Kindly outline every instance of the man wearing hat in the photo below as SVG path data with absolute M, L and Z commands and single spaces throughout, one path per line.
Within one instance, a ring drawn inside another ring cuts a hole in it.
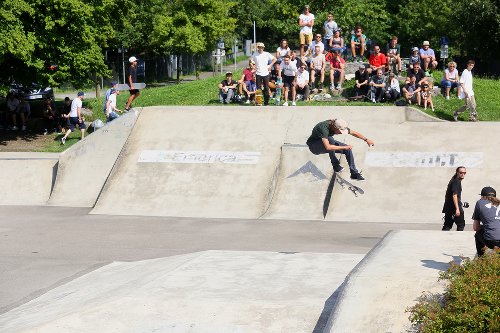
M 122 112 L 122 110 L 118 109 L 117 106 L 117 95 L 119 94 L 119 90 L 117 89 L 111 89 L 110 94 L 110 95 L 106 104 L 106 121 L 109 122 L 119 117 L 118 113 L 116 112 Z
M 340 163 L 335 154 L 337 152 L 345 155 L 351 174 L 351 179 L 361 181 L 366 180 L 356 168 L 354 158 L 352 151 L 352 146 L 336 140 L 332 137 L 335 135 L 344 134 L 349 134 L 366 142 L 369 146 L 373 146 L 374 142 L 360 133 L 350 129 L 347 122 L 342 119 L 333 119 L 319 122 L 313 129 L 311 135 L 306 142 L 311 152 L 316 155 L 328 153 L 335 172 L 341 172 L 343 168 Z
M 134 89 L 134 85 L 137 81 L 137 57 L 133 56 L 129 58 L 130 67 L 129 68 L 129 74 L 127 78 L 127 82 L 130 87 L 130 97 L 129 97 L 125 106 L 125 111 L 127 112 L 129 111 L 133 101 L 140 95 L 140 91 L 138 89 Z
M 76 126 L 78 126 L 81 132 L 81 139 L 83 140 L 85 132 L 86 126 L 81 113 L 82 104 L 82 100 L 83 100 L 85 96 L 85 92 L 79 91 L 76 98 L 72 100 L 70 112 L 66 117 L 70 118 L 69 119 L 69 127 L 65 134 L 63 138 L 61 138 L 61 143 L 64 145 L 68 136 L 69 136 L 72 131 L 74 131 Z
M 423 69 L 428 77 L 429 75 L 429 70 L 435 69 L 437 67 L 438 63 L 437 63 L 435 55 L 434 50 L 429 47 L 430 45 L 429 41 L 424 41 L 422 45 L 422 47 L 419 51 L 420 56 Z
M 482 199 L 477 200 L 472 218 L 474 220 L 473 225 L 473 230 L 476 231 L 475 238 L 476 247 L 478 256 L 484 255 L 485 251 L 485 247 L 492 249 L 496 248 L 500 249 L 500 200 L 496 196 L 496 190 L 488 186 L 482 189 L 480 194 Z
M 232 72 L 226 72 L 226 79 L 221 81 L 221 82 L 218 87 L 219 87 L 219 98 L 220 102 L 225 104 L 229 104 L 233 98 L 236 90 L 237 85 L 236 81 L 232 79 Z
M 269 82 L 270 78 L 269 76 L 270 72 L 274 65 L 277 59 L 269 53 L 264 51 L 265 46 L 261 41 L 256 44 L 257 48 L 257 53 L 254 55 L 252 60 L 255 62 L 256 68 L 256 75 L 257 89 L 260 89 L 263 85 L 264 105 L 269 105 Z

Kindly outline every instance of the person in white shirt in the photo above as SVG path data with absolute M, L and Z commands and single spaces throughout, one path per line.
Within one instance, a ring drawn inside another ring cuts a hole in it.
M 276 53 L 277 62 L 281 64 L 285 55 L 290 55 L 291 53 L 291 51 L 288 45 L 288 41 L 286 39 L 282 39 Z
M 303 96 L 303 100 L 306 101 L 308 100 L 310 91 L 309 88 L 309 73 L 307 69 L 307 65 L 305 63 L 301 63 L 296 77 L 296 91 L 297 93 L 301 93 Z
M 288 100 L 290 88 L 292 89 L 292 105 L 295 106 L 296 104 L 295 78 L 297 74 L 298 70 L 295 63 L 291 63 L 290 56 L 285 55 L 283 61 L 280 65 L 280 70 L 282 74 L 284 89 L 284 97 L 285 101 L 283 106 L 288 106 Z
M 326 64 L 325 55 L 321 52 L 319 44 L 317 45 L 315 47 L 314 53 L 311 59 L 310 66 L 310 78 L 312 85 L 312 89 L 315 90 L 315 82 L 318 75 L 320 78 L 319 91 L 321 92 L 323 90 L 323 86 L 325 73 Z
M 301 58 L 304 54 L 304 46 L 309 45 L 312 41 L 312 29 L 314 25 L 314 21 L 315 17 L 310 11 L 309 5 L 304 6 L 304 12 L 299 17 L 300 35 L 299 33 L 300 41 L 300 52 Z
M 265 45 L 261 42 L 257 42 L 257 53 L 252 57 L 256 65 L 256 75 L 257 89 L 260 89 L 263 85 L 264 105 L 269 105 L 269 81 L 270 77 L 269 76 L 270 72 L 273 67 L 276 60 L 274 56 L 269 53 L 264 51 Z
M 106 121 L 109 122 L 119 117 L 118 113 L 116 112 L 124 112 L 121 110 L 116 107 L 117 103 L 117 95 L 120 93 L 118 89 L 111 89 L 110 94 L 106 103 Z
M 388 81 L 386 85 L 387 88 L 385 93 L 386 95 L 386 100 L 390 101 L 394 101 L 400 98 L 401 96 L 401 91 L 400 84 L 398 80 L 395 76 L 395 72 L 390 72 L 389 75 Z
M 472 69 L 474 68 L 475 62 L 474 60 L 469 60 L 467 63 L 467 67 L 462 73 L 460 80 L 460 90 L 459 99 L 465 99 L 465 105 L 460 108 L 454 112 L 453 117 L 455 121 L 458 121 L 458 115 L 464 112 L 469 108 L 470 114 L 469 120 L 474 122 L 478 120 L 477 118 L 476 103 L 474 95 L 473 86 L 473 82 Z
M 448 101 L 450 98 L 450 93 L 451 89 L 457 87 L 457 95 L 460 95 L 459 86 L 459 80 L 460 80 L 459 76 L 458 71 L 456 68 L 457 64 L 453 61 L 452 61 L 448 63 L 448 68 L 444 71 L 442 80 L 441 81 L 441 86 L 444 87 L 445 91 L 445 97 Z
M 69 127 L 66 132 L 63 138 L 61 138 L 61 142 L 64 146 L 67 138 L 75 128 L 77 124 L 81 132 L 81 139 L 83 140 L 85 132 L 86 126 L 82 114 L 81 115 L 82 101 L 85 96 L 85 92 L 79 91 L 76 98 L 72 100 L 70 112 L 68 115 L 64 115 L 64 117 L 69 118 Z

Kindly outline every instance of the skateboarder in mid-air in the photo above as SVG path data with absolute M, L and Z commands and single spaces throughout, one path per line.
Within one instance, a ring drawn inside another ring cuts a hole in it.
M 307 144 L 311 152 L 316 155 L 328 153 L 334 170 L 336 172 L 341 172 L 343 168 L 335 155 L 336 152 L 344 154 L 348 163 L 351 175 L 351 179 L 362 181 L 366 180 L 356 168 L 354 158 L 352 151 L 352 146 L 338 141 L 333 138 L 334 135 L 343 134 L 349 134 L 366 142 L 369 146 L 373 146 L 374 142 L 370 140 L 360 133 L 350 129 L 347 122 L 342 119 L 332 119 L 318 123 L 313 129 L 311 135 L 307 140 Z

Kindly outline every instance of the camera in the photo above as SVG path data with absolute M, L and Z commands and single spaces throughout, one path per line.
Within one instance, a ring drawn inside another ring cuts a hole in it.
M 463 202 L 462 206 L 465 208 L 469 208 L 469 203 L 467 202 Z

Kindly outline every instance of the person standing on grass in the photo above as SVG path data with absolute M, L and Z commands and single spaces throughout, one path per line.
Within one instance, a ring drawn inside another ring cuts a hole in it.
M 127 78 L 128 85 L 130 86 L 130 97 L 129 97 L 125 106 L 125 112 L 129 111 L 134 100 L 140 95 L 140 91 L 138 89 L 134 89 L 134 83 L 137 83 L 137 57 L 133 56 L 129 58 L 129 60 L 130 64 L 128 77 Z
M 465 226 L 464 214 L 462 206 L 461 197 L 462 188 L 461 183 L 464 178 L 466 174 L 466 169 L 463 165 L 457 168 L 455 173 L 448 183 L 447 189 L 445 195 L 445 200 L 442 211 L 445 214 L 444 219 L 444 223 L 442 229 L 444 231 L 451 231 L 454 222 L 457 226 L 457 231 L 463 231 Z
M 473 82 L 472 69 L 474 68 L 475 62 L 474 60 L 469 60 L 467 63 L 467 68 L 462 72 L 462 76 L 460 78 L 460 92 L 459 99 L 465 99 L 465 105 L 456 111 L 455 111 L 453 115 L 454 121 L 458 121 L 458 114 L 462 113 L 468 109 L 470 110 L 470 115 L 469 120 L 474 122 L 478 120 L 477 116 L 476 105 L 473 88 Z
M 253 60 L 256 65 L 256 75 L 257 89 L 259 89 L 263 86 L 262 90 L 264 97 L 264 105 L 269 105 L 270 94 L 269 93 L 269 87 L 270 73 L 276 61 L 276 58 L 268 52 L 264 52 L 265 45 L 261 42 L 256 43 L 257 49 L 257 53 L 253 55 Z
M 65 117 L 69 117 L 69 127 L 65 134 L 63 138 L 61 138 L 61 143 L 64 145 L 68 136 L 69 136 L 72 131 L 74 131 L 77 124 L 81 132 L 81 139 L 83 140 L 85 132 L 86 126 L 81 113 L 82 104 L 82 100 L 86 97 L 84 92 L 78 92 L 77 97 L 72 101 L 71 106 L 70 113 Z
M 476 231 L 475 236 L 476 247 L 478 256 L 484 255 L 485 251 L 485 247 L 492 249 L 496 248 L 500 249 L 500 201 L 496 196 L 496 192 L 493 188 L 488 186 L 483 188 L 480 193 L 481 197 L 476 203 L 472 219 L 474 220 L 473 225 L 473 230 Z

